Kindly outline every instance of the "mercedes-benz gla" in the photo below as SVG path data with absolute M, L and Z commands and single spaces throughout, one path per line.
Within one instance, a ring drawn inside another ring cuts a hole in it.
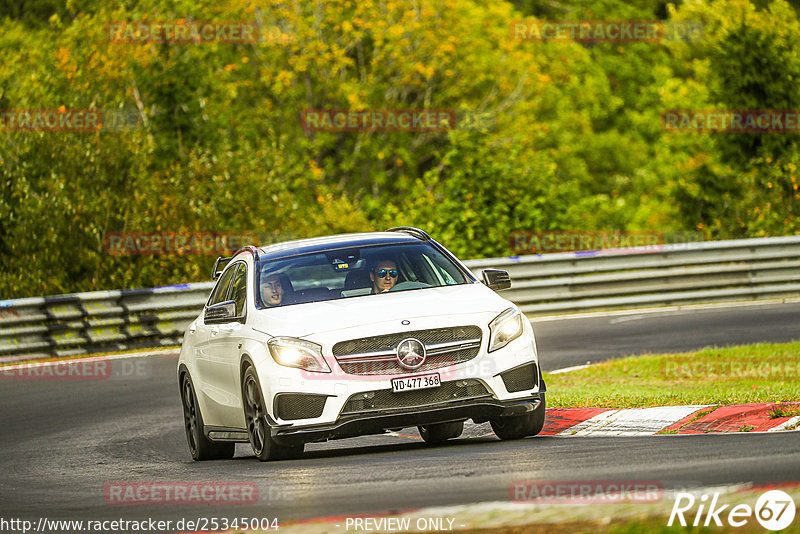
M 488 422 L 501 440 L 537 435 L 544 425 L 545 393 L 532 326 L 516 306 L 496 293 L 512 284 L 506 271 L 484 269 L 480 280 L 455 256 L 421 230 L 405 227 L 382 232 L 342 235 L 287 242 L 258 248 L 248 245 L 229 258 L 218 258 L 213 274 L 217 282 L 200 315 L 187 327 L 179 357 L 178 376 L 189 448 L 195 461 L 233 457 L 235 442 L 249 442 L 260 461 L 301 456 L 305 443 L 379 433 L 415 426 L 427 443 L 439 443 L 462 435 L 464 421 Z

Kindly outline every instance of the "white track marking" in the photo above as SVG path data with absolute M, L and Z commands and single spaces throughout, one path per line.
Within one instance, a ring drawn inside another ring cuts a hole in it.
M 571 367 L 563 368 L 548 372 L 545 374 L 557 374 L 570 372 L 580 370 L 586 368 L 590 366 L 590 364 L 586 364 L 582 365 L 574 366 Z
M 637 315 L 625 316 L 621 316 L 610 320 L 608 324 L 617 324 L 621 323 L 641 320 L 646 318 L 648 316 L 645 314 L 635 314 Z
M 47 367 L 72 362 L 87 362 L 149 357 L 152 356 L 178 356 L 178 351 L 174 349 L 155 349 L 137 353 L 115 354 L 104 356 L 77 357 L 57 359 L 0 366 L 0 370 L 8 371 L 41 367 Z
M 581 435 L 585 435 L 584 430 L 591 427 L 597 428 L 602 426 L 608 422 L 609 418 L 620 410 L 610 410 L 596 415 L 560 432 L 557 436 L 574 436 L 581 432 Z
M 610 311 L 584 312 L 580 313 L 557 315 L 528 317 L 531 323 L 573 319 L 596 318 L 645 314 L 698 311 L 755 306 L 763 306 L 781 304 L 800 303 L 800 298 L 791 298 L 774 299 L 754 301 L 729 302 L 702 304 L 691 304 L 650 308 L 645 308 Z
M 786 428 L 791 427 L 800 423 L 800 416 L 796 416 L 791 418 L 777 426 L 767 430 L 768 432 L 779 431 L 785 430 Z
M 570 436 L 631 436 L 652 435 L 680 420 L 708 406 L 708 405 L 659 407 L 614 410 L 599 414 L 560 433 L 559 435 Z

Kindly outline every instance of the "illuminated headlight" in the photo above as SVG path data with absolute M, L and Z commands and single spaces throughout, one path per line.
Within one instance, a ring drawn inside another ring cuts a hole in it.
M 330 373 L 331 371 L 324 359 L 319 345 L 300 339 L 285 337 L 272 338 L 268 343 L 268 347 L 273 358 L 278 364 L 289 367 L 293 367 L 316 372 Z
M 520 311 L 515 308 L 508 308 L 489 323 L 490 336 L 488 352 L 492 352 L 504 347 L 509 343 L 520 336 L 523 331 L 523 316 Z

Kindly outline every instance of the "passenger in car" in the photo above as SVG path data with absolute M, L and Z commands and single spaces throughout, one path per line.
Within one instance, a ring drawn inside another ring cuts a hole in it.
M 372 294 L 387 292 L 392 289 L 396 283 L 399 275 L 396 264 L 393 260 L 387 259 L 377 259 L 374 263 L 369 275 L 373 285 Z
M 281 305 L 283 300 L 284 292 L 283 285 L 278 275 L 270 275 L 261 283 L 261 297 L 265 305 L 272 307 Z

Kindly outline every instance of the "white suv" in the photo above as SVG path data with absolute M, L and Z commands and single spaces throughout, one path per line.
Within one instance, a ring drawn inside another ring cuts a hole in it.
M 435 444 L 461 435 L 465 419 L 479 423 L 488 421 L 501 440 L 537 435 L 545 424 L 545 385 L 540 372 L 532 327 L 520 310 L 494 292 L 512 285 L 506 271 L 483 270 L 481 283 L 455 256 L 419 229 L 404 227 L 382 232 L 344 235 L 287 242 L 260 248 L 247 246 L 228 258 L 218 258 L 213 275 L 218 281 L 202 312 L 187 328 L 179 357 L 178 374 L 189 447 L 194 460 L 232 458 L 235 442 L 249 442 L 261 461 L 302 455 L 304 443 L 379 433 L 417 425 L 424 441 Z

